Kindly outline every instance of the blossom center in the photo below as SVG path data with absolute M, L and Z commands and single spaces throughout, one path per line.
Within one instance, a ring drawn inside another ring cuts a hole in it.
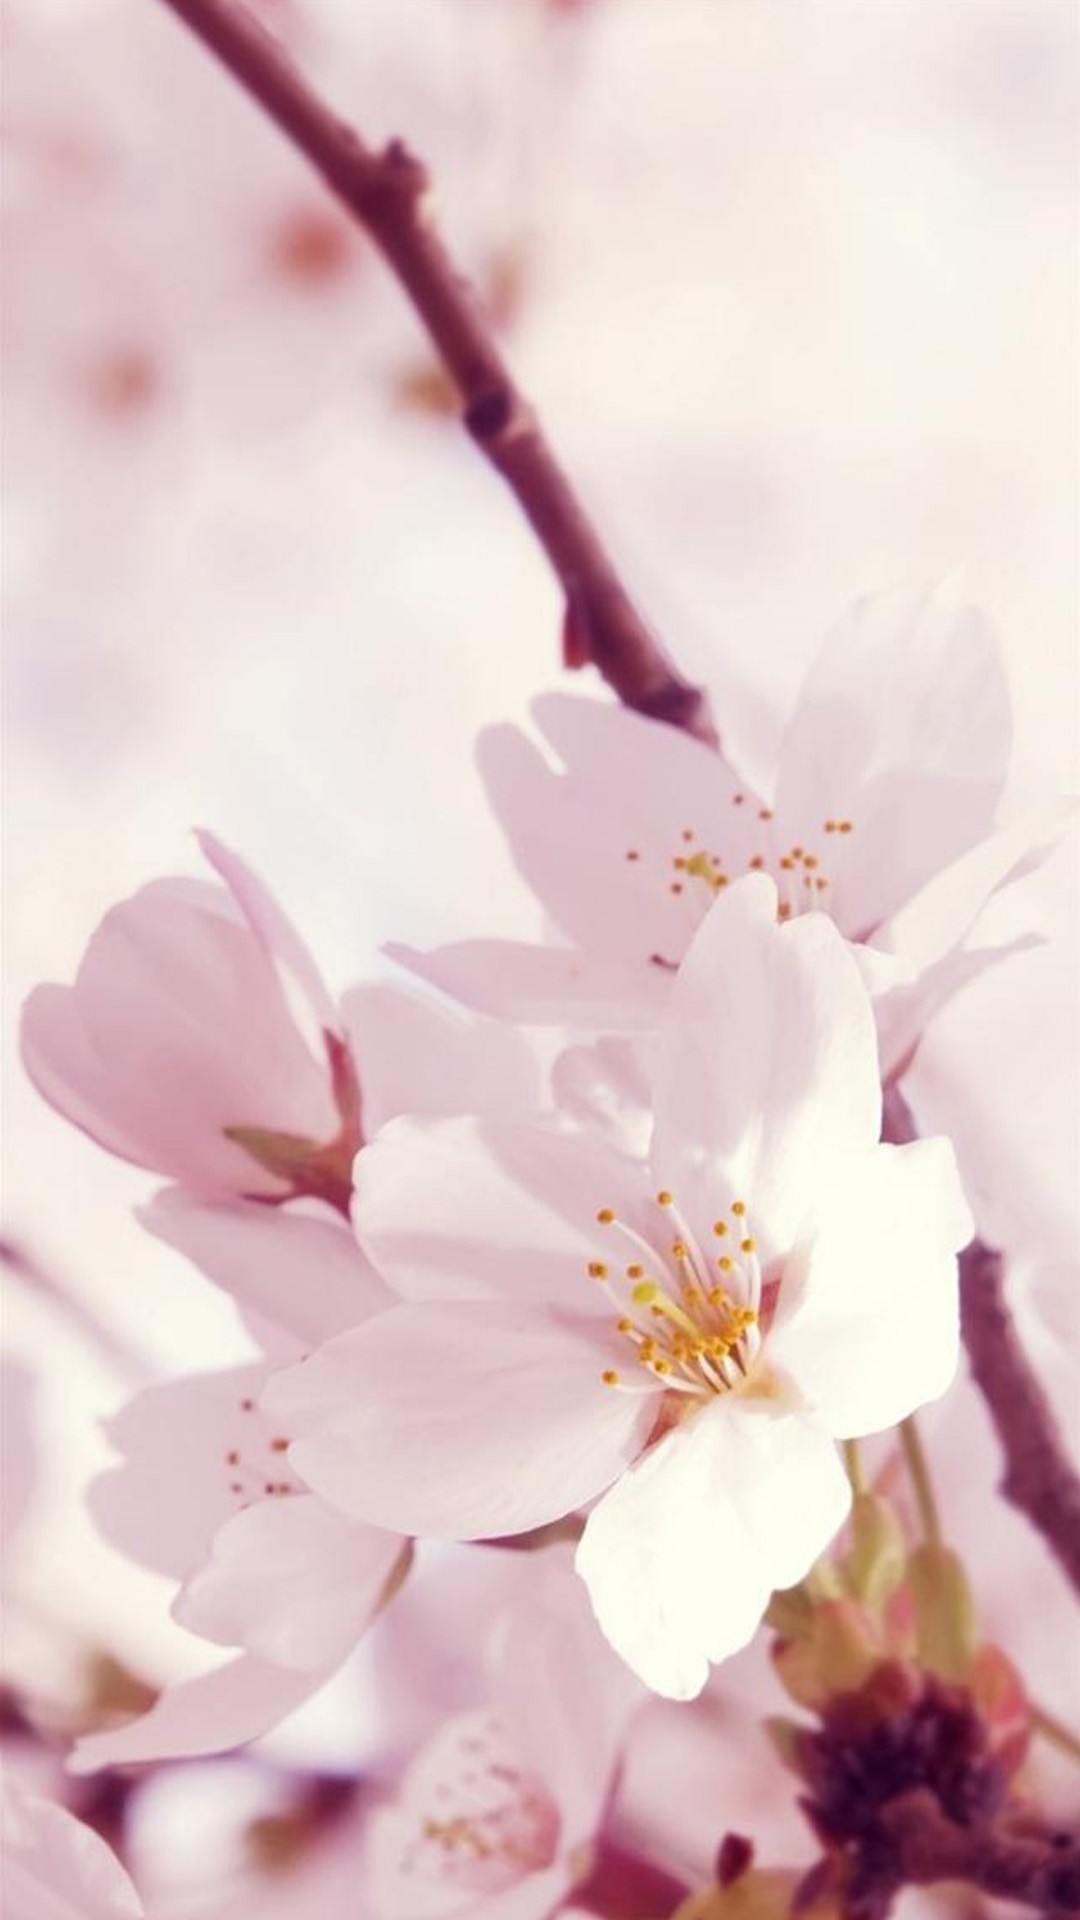
M 560 1820 L 558 1810 L 544 1784 L 523 1765 L 497 1719 L 486 1712 L 465 1714 L 441 1744 L 435 1766 L 420 1786 L 417 1830 L 399 1862 L 402 1873 L 458 1885 L 463 1892 L 492 1895 L 551 1865 L 556 1857 Z
M 842 863 L 839 852 L 855 828 L 851 819 L 827 819 L 808 841 L 787 845 L 773 827 L 773 810 L 761 806 L 756 814 L 761 825 L 760 850 L 733 858 L 711 850 L 695 826 L 682 829 L 680 851 L 670 856 L 664 870 L 668 893 L 685 898 L 688 906 L 702 913 L 719 893 L 745 872 L 766 872 L 776 883 L 779 896 L 778 917 L 782 922 L 810 909 L 835 911 L 833 898 Z M 639 848 L 628 849 L 624 857 L 633 863 L 643 860 Z M 735 805 L 745 805 L 748 796 L 735 795 Z
M 642 1373 L 674 1392 L 704 1397 L 729 1391 L 748 1376 L 760 1348 L 761 1268 L 745 1202 L 737 1200 L 712 1225 L 708 1252 L 694 1233 L 667 1189 L 654 1195 L 655 1225 L 651 1239 L 619 1219 L 612 1208 L 601 1208 L 595 1219 L 611 1232 L 620 1259 L 587 1263 L 589 1281 L 603 1287 L 618 1313 L 613 1326 L 629 1347 L 635 1373 L 627 1381 L 617 1368 L 606 1369 L 600 1378 L 607 1387 L 634 1391 L 645 1387 Z
M 240 1417 L 233 1440 L 221 1456 L 229 1492 L 235 1499 L 239 1510 L 265 1498 L 281 1498 L 301 1491 L 301 1487 L 286 1458 L 290 1440 L 288 1436 L 270 1431 L 253 1398 L 246 1396 L 236 1404 Z

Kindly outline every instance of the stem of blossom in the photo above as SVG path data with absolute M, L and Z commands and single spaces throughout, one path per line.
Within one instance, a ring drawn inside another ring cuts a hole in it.
M 683 728 L 712 745 L 717 741 L 705 693 L 679 675 L 628 593 L 605 546 L 547 440 L 534 411 L 513 379 L 475 294 L 433 224 L 428 204 L 430 181 L 426 166 L 397 138 L 380 150 L 370 147 L 353 128 L 338 119 L 294 67 L 279 44 L 237 0 L 164 0 L 224 65 L 309 161 L 377 246 L 409 298 L 461 399 L 463 422 L 473 441 L 510 487 L 552 565 L 566 595 L 567 616 L 574 626 L 576 656 L 590 658 L 624 705 Z
M 843 1441 L 843 1450 L 845 1465 L 853 1494 L 860 1495 L 866 1493 L 866 1484 L 858 1440 L 853 1438 Z
M 911 1415 L 901 1423 L 898 1431 L 927 1544 L 939 1549 L 944 1545 L 940 1519 L 928 1464 L 918 1431 L 915 1415 Z

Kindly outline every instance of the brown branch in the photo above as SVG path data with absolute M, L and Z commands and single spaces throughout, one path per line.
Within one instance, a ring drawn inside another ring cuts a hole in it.
M 294 67 L 279 45 L 237 0 L 163 0 L 216 56 L 307 158 L 378 247 L 410 299 L 460 397 L 464 425 L 482 453 L 506 481 L 530 523 L 566 593 L 568 629 L 573 631 L 577 658 L 585 651 L 622 702 L 642 713 L 672 723 L 713 745 L 716 739 L 705 693 L 679 675 L 626 591 L 601 540 L 498 349 L 477 298 L 432 223 L 427 206 L 429 173 L 399 139 L 377 151 L 335 116 Z
M 985 1400 L 1005 1456 L 1001 1493 L 1040 1531 L 1075 1590 L 1080 1594 L 1080 1479 L 1062 1440 L 1049 1401 L 1019 1341 L 1004 1297 L 1003 1264 L 1000 1254 L 976 1240 L 960 1257 L 961 1323 L 972 1374 Z
M 920 1788 L 897 1799 L 882 1813 L 881 1821 L 896 1852 L 895 1885 L 930 1885 L 948 1881 L 962 1882 L 996 1898 L 1015 1900 L 1048 1915 L 1076 1913 L 1080 1908 L 1080 1836 L 1037 1824 L 1010 1827 L 1003 1824 L 958 1825 L 942 1812 L 933 1794 Z
M 1076 1591 L 1080 1594 L 1080 1477 L 1061 1437 L 1052 1408 L 1016 1334 L 1004 1296 L 1003 1256 L 976 1238 L 959 1258 L 961 1328 L 972 1375 L 985 1401 L 1006 1459 L 1001 1492 L 1040 1532 Z M 906 1143 L 918 1137 L 911 1112 L 898 1088 L 889 1087 L 884 1102 L 883 1137 L 894 1143 Z

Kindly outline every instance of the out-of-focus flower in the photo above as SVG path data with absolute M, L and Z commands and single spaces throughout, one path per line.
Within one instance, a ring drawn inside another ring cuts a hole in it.
M 45 1800 L 23 1794 L 9 1784 L 2 1788 L 4 1862 L 2 1867 L 5 1920 L 142 1920 L 145 1910 L 133 1883 L 103 1840 L 68 1811 Z
M 572 1889 L 589 1880 L 614 1783 L 622 1740 L 644 1693 L 600 1640 L 585 1597 L 563 1549 L 530 1556 L 489 1553 L 494 1601 L 482 1628 L 483 1655 L 471 1705 L 440 1719 L 436 1706 L 426 1740 L 368 1822 L 363 1881 L 374 1911 L 388 1920 L 426 1920 L 435 1913 L 492 1920 L 539 1920 L 558 1909 Z
M 515 857 L 564 943 L 539 947 L 480 939 L 422 955 L 397 945 L 390 952 L 468 1004 L 517 1019 L 616 1028 L 653 1027 L 692 935 L 717 894 L 748 869 L 768 872 L 776 881 L 780 919 L 824 910 L 863 952 L 868 984 L 879 1001 L 884 1073 L 900 1065 L 936 1006 L 999 952 L 964 949 L 961 943 L 988 896 L 1054 840 L 1053 825 L 1042 820 L 993 831 L 1009 755 L 1009 708 L 998 648 L 982 616 L 944 587 L 930 594 L 896 594 L 858 602 L 829 638 L 811 668 L 782 742 L 773 799 L 762 800 L 723 757 L 667 726 L 591 700 L 549 694 L 532 709 L 557 766 L 516 727 L 493 728 L 482 738 L 479 764 Z
M 220 1272 L 261 1273 L 259 1323 L 271 1328 L 273 1358 L 242 1368 L 154 1385 L 136 1396 L 111 1424 L 108 1434 L 124 1458 L 91 1487 L 91 1506 L 106 1536 L 134 1559 L 183 1583 L 173 1611 L 182 1624 L 215 1643 L 242 1650 L 224 1667 L 168 1687 L 142 1717 L 83 1739 L 74 1758 L 80 1768 L 222 1750 L 263 1734 L 305 1700 L 346 1658 L 407 1569 L 409 1547 L 399 1535 L 347 1519 L 304 1488 L 287 1462 L 289 1437 L 261 1412 L 257 1398 L 273 1368 L 378 1309 L 388 1296 L 343 1223 L 225 1205 L 216 1213 L 181 1195 L 161 1208 L 174 1240 L 194 1231 L 205 1259 Z
M 957 1354 L 955 1251 L 971 1232 L 950 1147 L 936 1140 L 897 1150 L 879 1145 L 880 1099 L 873 1018 L 857 967 L 833 925 L 820 914 L 778 925 L 773 882 L 752 875 L 715 903 L 673 985 L 653 1072 L 654 1129 L 648 1163 L 544 1125 L 394 1122 L 357 1162 L 358 1210 L 365 1247 L 405 1300 L 271 1383 L 263 1400 L 300 1435 L 290 1454 L 304 1481 L 347 1512 L 377 1524 L 441 1538 L 493 1537 L 534 1529 L 605 1494 L 588 1519 L 577 1558 L 603 1629 L 622 1656 L 656 1691 L 687 1698 L 701 1690 L 709 1666 L 749 1640 L 773 1589 L 798 1581 L 841 1523 L 849 1497 L 833 1438 L 886 1428 L 949 1385 Z

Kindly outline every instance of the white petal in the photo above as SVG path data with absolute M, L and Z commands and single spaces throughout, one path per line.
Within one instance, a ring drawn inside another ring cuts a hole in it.
M 826 641 L 807 675 L 781 749 L 776 811 L 785 835 L 810 841 L 830 818 L 849 817 L 855 831 L 828 845 L 837 866 L 841 924 L 852 933 L 864 933 L 895 911 L 932 875 L 985 835 L 992 823 L 1007 767 L 1011 730 L 1009 700 L 998 644 L 983 615 L 961 601 L 953 582 L 933 590 L 885 594 L 857 602 Z
M 776 922 L 776 889 L 764 875 L 743 878 L 718 898 L 688 954 L 674 986 L 656 1057 L 655 1129 L 650 1158 L 657 1185 L 670 1188 L 707 1235 L 709 1219 L 739 1198 L 748 1205 L 752 1229 L 767 1259 L 790 1248 L 815 1205 L 820 1184 L 853 1155 L 865 1152 L 879 1135 L 880 1105 L 876 1034 L 869 1000 L 856 963 L 835 926 L 822 915 L 808 915 L 784 927 Z
M 767 1336 L 768 1363 L 784 1369 L 818 1421 L 836 1436 L 856 1436 L 885 1429 L 943 1393 L 953 1380 L 958 1356 L 957 1251 L 971 1238 L 972 1224 L 951 1145 L 941 1138 L 901 1147 L 878 1146 L 853 1173 L 850 1181 L 828 1198 L 804 1262 L 784 1274 L 776 1319 Z
M 708 1678 L 709 1665 L 737 1651 L 751 1639 L 773 1591 L 800 1580 L 831 1539 L 846 1515 L 851 1492 L 833 1442 L 819 1427 L 776 1402 L 733 1393 L 720 1397 L 687 1425 L 675 1430 L 622 1477 L 589 1516 L 576 1559 L 604 1633 L 633 1670 L 656 1692 L 678 1700 L 696 1697 Z

